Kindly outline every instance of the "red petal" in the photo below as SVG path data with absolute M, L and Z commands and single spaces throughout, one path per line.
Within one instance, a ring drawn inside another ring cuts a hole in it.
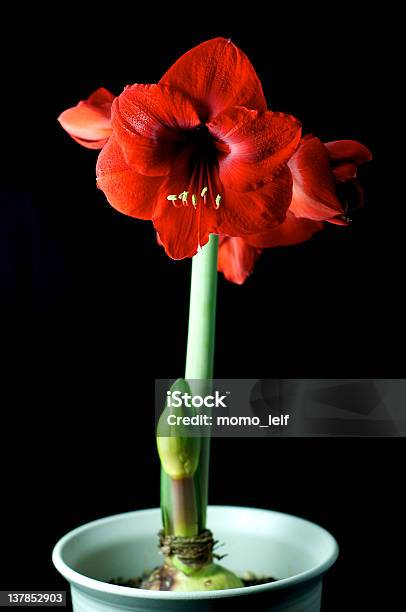
M 77 106 L 68 109 L 61 114 L 58 119 L 62 126 L 74 140 L 85 147 L 93 149 L 102 148 L 107 141 L 111 133 L 111 106 L 114 99 L 114 95 L 104 88 L 100 88 L 93 93 L 86 101 L 79 102 Z
M 211 133 L 221 142 L 221 146 L 226 145 L 229 150 L 220 161 L 220 179 L 225 187 L 238 191 L 251 191 L 264 186 L 281 168 L 294 153 L 299 143 L 301 132 L 300 123 L 293 117 L 282 113 L 260 112 L 240 107 L 235 107 L 227 110 L 216 117 L 208 126 Z
M 175 208 L 170 202 L 166 201 L 158 210 L 153 220 L 154 226 L 158 233 L 160 241 L 164 247 L 167 255 L 176 260 L 194 256 L 197 252 L 199 246 L 204 246 L 208 241 L 210 230 L 205 222 L 204 215 L 199 228 L 198 213 L 191 205 Z
M 215 232 L 217 221 L 215 208 L 208 204 L 204 205 L 203 200 L 199 195 L 198 183 L 194 184 L 190 172 L 187 153 L 164 181 L 159 192 L 153 220 L 154 225 L 159 235 L 159 240 L 164 247 L 167 254 L 174 259 L 180 259 L 191 257 L 197 253 L 199 247 L 207 243 L 209 238 L 209 234 Z M 189 191 L 188 204 L 184 206 L 179 199 L 175 207 L 172 202 L 167 200 L 167 196 L 179 194 L 184 191 Z M 192 204 L 191 196 L 193 192 L 197 194 L 196 201 L 196 209 Z
M 169 174 L 179 151 L 179 145 L 185 131 L 197 126 L 200 121 L 190 101 L 180 93 L 170 88 L 160 85 L 136 85 L 127 88 L 115 101 L 112 114 L 114 134 L 123 151 L 127 163 L 137 171 L 145 175 L 160 176 Z
M 156 232 L 156 236 L 157 244 L 162 247 L 164 246 L 159 236 L 158 232 Z
M 93 104 L 92 105 L 101 107 L 105 105 L 111 105 L 115 98 L 115 97 L 111 92 L 104 88 L 100 87 L 94 92 L 90 96 L 86 102 Z
M 332 169 L 333 174 L 337 182 L 345 182 L 351 180 L 355 178 L 357 173 L 357 165 L 354 163 L 344 163 Z
M 195 102 L 201 121 L 206 121 L 232 106 L 245 106 L 252 109 L 265 110 L 266 104 L 261 84 L 252 65 L 245 54 L 230 41 L 222 38 L 217 38 L 205 42 L 192 49 L 178 59 L 162 78 L 160 82 L 174 87 L 188 95 Z
M 325 143 L 330 155 L 333 160 L 344 160 L 351 161 L 355 163 L 363 163 L 371 160 L 372 156 L 369 150 L 359 142 L 350 140 L 342 140 L 338 141 L 333 141 Z
M 224 237 L 220 243 L 218 257 L 218 271 L 223 273 L 226 279 L 232 282 L 240 285 L 244 283 L 253 270 L 255 263 L 262 251 L 249 245 L 244 239 L 237 237 Z
M 218 233 L 231 236 L 242 236 L 264 231 L 283 222 L 287 210 L 291 201 L 292 189 L 292 176 L 287 166 L 270 182 L 260 189 L 244 193 L 226 189 L 222 195 L 221 204 L 217 211 L 218 221 Z
M 94 141 L 85 140 L 75 137 L 70 134 L 73 140 L 82 146 L 89 149 L 98 150 L 102 149 L 107 142 L 109 138 L 105 138 L 100 140 L 92 140 Z
M 290 160 L 288 164 L 293 176 L 293 191 L 290 211 L 297 217 L 301 217 L 320 221 L 343 216 L 343 208 L 336 195 L 336 183 L 331 168 L 330 156 L 326 148 L 317 137 L 307 137 L 302 143 L 297 151 Z
M 285 221 L 277 227 L 269 231 L 246 237 L 246 241 L 250 244 L 258 248 L 285 246 L 301 243 L 310 239 L 312 235 L 323 228 L 324 223 L 301 218 L 297 218 L 288 210 Z
M 98 156 L 96 170 L 98 187 L 104 192 L 109 203 L 117 210 L 127 215 L 142 219 L 152 219 L 156 198 L 163 179 L 154 177 L 147 177 L 136 172 L 126 164 L 123 154 L 113 135 Z

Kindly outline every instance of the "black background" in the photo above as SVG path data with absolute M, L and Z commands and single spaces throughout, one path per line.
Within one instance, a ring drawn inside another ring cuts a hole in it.
M 58 589 L 66 586 L 49 561 L 52 546 L 62 534 L 81 523 L 113 513 L 159 505 L 158 468 L 153 432 L 153 378 L 181 376 L 185 352 L 190 261 L 171 262 L 156 244 L 152 224 L 127 218 L 112 210 L 94 184 L 96 153 L 79 147 L 60 129 L 55 117 L 102 85 L 118 95 L 126 83 L 155 82 L 179 55 L 201 41 L 219 35 L 232 38 L 251 58 L 263 83 L 269 107 L 300 117 L 305 130 L 328 140 L 352 138 L 369 146 L 375 161 L 360 169 L 367 202 L 348 229 L 331 226 L 305 245 L 265 251 L 245 286 L 238 287 L 220 279 L 215 377 L 404 377 L 400 348 L 405 346 L 404 299 L 401 291 L 403 266 L 401 178 L 392 168 L 394 154 L 386 139 L 401 129 L 400 110 L 395 98 L 396 16 L 388 3 L 384 14 L 362 4 L 298 10 L 294 5 L 282 9 L 207 3 L 145 8 L 91 3 L 32 10 L 19 3 L 2 14 L 2 145 L 1 258 L 2 354 L 2 432 L 1 589 Z M 265 440 L 213 440 L 211 503 L 257 506 L 299 514 L 332 530 L 342 547 L 339 561 L 326 578 L 325 611 L 368 609 L 370 603 L 396 598 L 386 582 L 396 568 L 394 557 L 403 530 L 404 447 L 400 439 L 281 439 Z

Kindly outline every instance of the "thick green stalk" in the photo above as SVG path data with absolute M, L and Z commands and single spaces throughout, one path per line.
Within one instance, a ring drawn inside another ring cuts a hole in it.
M 192 259 L 188 339 L 185 378 L 189 383 L 193 394 L 204 395 L 210 392 L 213 373 L 217 278 L 218 236 L 211 235 L 208 243 Z M 190 536 L 199 534 L 206 526 L 206 514 L 208 499 L 208 482 L 210 437 L 202 437 L 200 441 L 200 452 L 198 466 L 192 478 L 173 479 L 162 467 L 161 472 L 161 506 L 165 533 L 182 536 L 186 535 Z
M 207 244 L 192 260 L 192 268 L 187 351 L 185 377 L 190 383 L 193 392 L 200 395 L 204 395 L 210 392 L 214 361 L 217 288 L 218 235 L 211 235 Z M 194 476 L 197 500 L 199 531 L 203 530 L 206 526 L 206 515 L 208 500 L 209 463 L 210 455 L 210 437 L 206 436 L 201 439 L 201 448 L 198 468 Z
M 188 338 L 185 376 L 186 380 L 195 380 L 210 381 L 213 376 L 213 371 L 215 336 L 215 327 L 217 283 L 218 236 L 211 235 L 209 241 L 192 259 L 192 267 Z
M 201 533 L 206 528 L 206 515 L 208 499 L 208 484 L 210 437 L 202 434 L 197 438 L 190 438 L 182 428 L 174 439 L 168 439 L 168 433 L 176 433 L 171 428 L 167 429 L 164 422 L 168 420 L 165 411 L 159 420 L 163 426 L 156 439 L 161 460 L 161 502 L 164 530 L 167 535 L 172 535 L 192 537 Z M 172 389 L 189 389 L 189 395 L 206 395 L 212 391 L 215 332 L 217 277 L 218 237 L 211 236 L 207 245 L 193 258 L 192 265 L 188 340 L 185 379 L 179 379 L 173 384 Z M 164 565 L 153 573 L 144 584 L 147 589 L 162 589 L 162 577 L 167 576 L 173 591 L 182 591 L 186 592 L 238 588 L 242 587 L 243 583 L 236 575 L 214 562 L 211 557 L 197 564 L 184 564 L 181 554 L 172 554 L 165 558 Z M 184 413 L 187 404 L 179 407 L 177 414 L 169 399 L 165 409 L 171 411 L 171 415 Z

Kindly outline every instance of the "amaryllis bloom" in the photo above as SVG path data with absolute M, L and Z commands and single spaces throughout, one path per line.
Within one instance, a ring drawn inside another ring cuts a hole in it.
M 99 88 L 85 101 L 81 101 L 75 106 L 64 111 L 58 118 L 62 126 L 74 140 L 86 148 L 95 149 L 99 149 L 103 147 L 109 138 L 112 131 L 111 122 L 111 107 L 115 96 L 104 88 Z
M 289 115 L 267 111 L 261 84 L 248 58 L 229 40 L 218 38 L 201 44 L 184 55 L 171 67 L 158 84 L 129 86 L 113 102 L 111 112 L 111 136 L 99 155 L 97 166 L 97 184 L 102 189 L 111 205 L 123 213 L 137 218 L 152 220 L 168 255 L 176 259 L 193 256 L 208 240 L 210 233 L 240 237 L 270 230 L 283 222 L 292 197 L 292 176 L 287 164 L 300 142 L 300 123 Z M 78 136 L 70 125 L 70 135 Z
M 300 146 L 288 163 L 293 177 L 293 189 L 292 200 L 283 223 L 271 230 L 243 238 L 223 237 L 220 242 L 218 268 L 230 282 L 242 284 L 253 270 L 255 263 L 263 248 L 297 244 L 308 240 L 313 234 L 322 229 L 324 221 L 345 226 L 350 220 L 348 216 L 351 206 L 350 198 L 352 188 L 362 204 L 362 191 L 356 179 L 358 164 L 371 160 L 371 154 L 365 146 L 355 141 L 346 140 L 323 143 L 316 137 L 309 135 L 302 139 Z M 350 196 L 345 197 L 346 190 Z

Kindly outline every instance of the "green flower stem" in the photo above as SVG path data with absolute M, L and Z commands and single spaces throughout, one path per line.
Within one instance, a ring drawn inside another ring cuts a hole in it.
M 211 235 L 208 243 L 192 258 L 192 269 L 190 301 L 188 339 L 185 376 L 186 380 L 195 380 L 210 381 L 213 376 L 213 370 L 215 335 L 216 300 L 217 292 L 217 270 L 218 248 L 218 235 Z
M 200 433 L 200 438 L 193 438 L 200 443 L 194 444 L 182 430 L 179 439 L 175 441 L 157 437 L 158 448 L 162 463 L 161 476 L 161 503 L 165 534 L 191 537 L 198 535 L 206 526 L 206 515 L 208 499 L 208 484 L 210 437 Z M 212 389 L 215 333 L 217 278 L 218 236 L 211 236 L 207 245 L 193 258 L 191 284 L 188 339 L 185 380 L 179 379 L 172 386 L 181 388 L 188 386 L 193 395 L 207 395 Z M 186 592 L 238 588 L 244 585 L 236 575 L 210 560 L 197 565 L 186 566 L 177 555 L 166 557 L 163 567 L 153 573 L 148 580 L 146 588 L 155 589 L 161 588 L 163 571 L 169 576 L 172 583 L 171 590 Z
M 217 280 L 218 236 L 211 235 L 208 243 L 192 258 L 192 266 L 188 339 L 185 378 L 191 382 L 191 389 L 194 394 L 204 395 L 210 391 L 213 374 Z M 210 441 L 210 437 L 201 437 L 201 443 L 198 467 L 192 478 L 174 480 L 161 467 L 161 505 L 164 531 L 168 535 L 194 535 L 200 533 L 206 526 L 206 514 L 208 499 L 208 482 Z
M 207 244 L 194 257 L 192 261 L 192 270 L 190 300 L 188 338 L 185 377 L 190 384 L 194 393 L 204 395 L 210 392 L 214 361 L 217 284 L 218 235 L 211 235 Z M 199 533 L 206 527 L 206 516 L 208 500 L 209 463 L 210 455 L 210 437 L 202 437 L 199 464 L 193 479 L 196 489 Z

